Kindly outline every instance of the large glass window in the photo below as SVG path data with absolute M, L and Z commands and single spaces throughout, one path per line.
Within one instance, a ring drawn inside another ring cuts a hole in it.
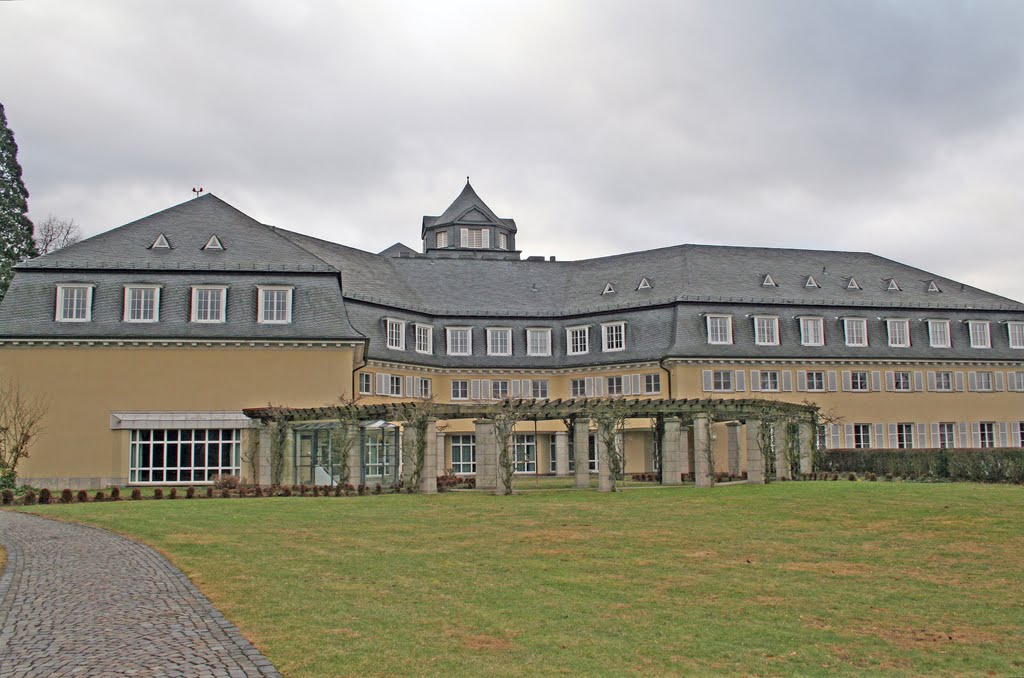
M 91 308 L 92 286 L 86 285 L 61 285 L 57 287 L 56 320 L 67 322 L 88 322 L 91 318 Z
M 388 349 L 404 350 L 405 346 L 405 330 L 406 324 L 404 321 L 393 319 L 386 319 L 386 345 Z
M 535 473 L 537 468 L 536 464 L 537 460 L 536 455 L 536 442 L 534 434 L 516 434 L 514 442 L 515 468 L 515 473 Z
M 130 431 L 130 458 L 129 479 L 131 483 L 202 483 L 212 481 L 215 476 L 225 474 L 240 475 L 240 447 L 241 433 L 239 429 L 142 429 Z
M 971 346 L 973 348 L 981 348 L 986 349 L 991 347 L 990 338 L 990 329 L 988 321 L 968 321 Z
M 1009 346 L 1014 349 L 1024 349 L 1024 322 L 1019 322 L 1016 321 L 1007 323 Z
M 577 327 L 567 328 L 567 351 L 569 355 L 584 354 L 589 352 L 589 327 Z
M 733 388 L 733 371 L 729 370 L 714 370 L 712 378 L 713 391 L 731 391 Z
M 448 355 L 471 355 L 472 351 L 472 337 L 470 328 L 447 328 L 448 340 Z
M 625 349 L 625 322 L 616 322 L 602 325 L 603 347 L 603 351 L 607 352 L 620 351 Z
M 820 346 L 824 345 L 823 319 L 816 317 L 805 317 L 800 319 L 801 337 L 801 344 L 807 346 Z
M 125 286 L 125 304 L 124 321 L 129 322 L 158 322 L 158 310 L 159 288 L 155 286 Z
M 896 425 L 896 447 L 900 449 L 909 449 L 914 447 L 914 434 L 915 426 L 911 423 L 901 423 Z M 892 442 L 890 442 L 890 447 L 892 446 Z
M 929 320 L 928 325 L 930 346 L 937 348 L 947 348 L 951 347 L 951 342 L 949 320 Z
M 509 398 L 510 392 L 510 382 L 507 380 L 491 380 L 491 392 L 490 397 L 495 400 L 504 400 Z
M 623 376 L 611 376 L 607 378 L 607 392 L 608 396 L 623 395 Z
M 505 328 L 489 328 L 486 330 L 487 338 L 487 354 L 497 356 L 509 356 L 512 352 L 512 333 L 511 329 Z
M 547 399 L 549 396 L 549 382 L 546 380 L 533 380 L 531 383 L 531 388 L 530 397 L 537 399 Z
M 982 422 L 979 424 L 980 440 L 980 447 L 985 448 L 994 448 L 996 445 L 995 423 L 991 422 Z
M 261 323 L 283 324 L 291 322 L 292 308 L 292 289 L 288 287 L 259 287 L 259 301 L 258 318 Z
M 754 320 L 755 332 L 755 343 L 758 345 L 779 345 L 779 320 L 777 316 L 755 316 Z
M 847 346 L 856 347 L 868 346 L 866 319 L 862 318 L 844 318 L 845 341 Z
M 953 391 L 953 377 L 952 372 L 946 371 L 940 371 L 935 373 L 935 391 L 948 392 Z
M 476 472 L 475 457 L 475 435 L 453 435 L 451 438 L 451 449 L 452 467 L 451 469 L 454 474 L 471 474 Z
M 227 289 L 223 287 L 194 287 L 192 291 L 192 322 L 202 322 L 216 323 L 225 321 L 226 295 Z
M 732 344 L 732 320 L 731 316 L 717 315 L 707 315 L 708 344 Z
M 551 332 L 550 328 L 527 328 L 528 355 L 533 356 L 551 356 Z
M 893 373 L 893 391 L 909 392 L 912 391 L 911 373 L 907 371 L 897 371 Z
M 451 396 L 452 400 L 466 400 L 469 396 L 469 384 L 468 380 L 453 380 L 451 383 Z
M 764 370 L 760 372 L 759 386 L 761 391 L 780 391 L 780 375 L 779 371 L 771 370 Z
M 366 478 L 375 477 L 387 478 L 394 476 L 396 459 L 395 448 L 395 437 L 391 431 L 386 429 L 365 429 L 363 443 L 364 451 L 364 469 Z
M 415 324 L 415 351 L 421 353 L 428 354 L 432 354 L 432 346 L 433 328 L 429 325 Z
M 932 442 L 940 448 L 949 449 L 956 447 L 956 424 L 950 422 L 938 423 L 938 440 Z
M 853 448 L 871 448 L 871 424 L 853 424 Z
M 888 319 L 887 323 L 889 347 L 910 347 L 909 321 L 905 319 Z

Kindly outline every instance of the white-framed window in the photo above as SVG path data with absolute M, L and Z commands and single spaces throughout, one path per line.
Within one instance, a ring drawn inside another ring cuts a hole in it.
M 586 397 L 585 379 L 572 379 L 570 385 L 570 396 L 574 398 L 582 397 Z
M 494 356 L 510 356 L 512 353 L 512 330 L 508 328 L 486 328 L 487 348 L 487 354 Z
M 505 250 L 509 249 L 508 241 L 508 237 L 506 233 L 500 232 L 498 234 L 498 239 L 499 249 Z
M 914 435 L 915 425 L 912 423 L 900 423 L 896 425 L 896 447 L 899 449 L 910 449 L 914 447 Z
M 801 344 L 805 346 L 824 346 L 824 341 L 823 318 L 819 317 L 800 317 L 801 340 Z
M 527 328 L 527 344 L 529 356 L 538 356 L 543 357 L 551 355 L 551 328 Z
M 606 378 L 606 388 L 608 396 L 623 395 L 623 376 L 610 376 Z
M 1009 345 L 1010 349 L 1024 349 L 1024 322 L 1013 321 L 1007 322 L 1007 326 Z
M 893 390 L 900 392 L 908 392 L 913 390 L 912 387 L 911 373 L 908 371 L 895 371 L 893 374 Z
M 401 375 L 388 375 L 389 385 L 389 395 L 396 397 L 401 397 L 403 393 L 403 380 Z
M 991 347 L 990 334 L 990 326 L 988 321 L 968 321 L 971 347 L 974 348 L 986 349 Z
M 414 393 L 412 394 L 413 396 L 425 399 L 432 397 L 432 379 L 424 377 L 416 377 L 413 382 Z
M 865 318 L 844 318 L 844 324 L 845 342 L 847 346 L 854 347 L 863 347 L 868 346 L 867 324 Z
M 436 233 L 435 240 L 436 248 L 448 248 L 448 231 L 437 231 Z
M 448 355 L 472 355 L 472 330 L 468 327 L 450 327 L 446 328 L 447 334 L 447 339 Z
M 453 474 L 472 474 L 476 472 L 475 446 L 475 435 L 469 434 L 451 435 L 451 453 L 452 465 L 451 469 Z
M 808 371 L 806 374 L 806 390 L 822 392 L 826 390 L 825 373 L 822 371 Z
M 397 350 L 405 350 L 406 321 L 388 318 L 386 321 L 386 344 L 387 348 Z
M 956 448 L 956 424 L 951 422 L 938 423 L 937 447 L 944 449 Z
M 490 229 L 460 228 L 461 247 L 466 248 L 479 248 L 488 249 L 490 246 Z
M 589 352 L 589 326 L 578 326 L 576 327 L 570 327 L 566 329 L 567 337 L 567 354 L 572 355 L 585 354 Z
M 870 391 L 869 373 L 866 371 L 851 371 L 851 391 L 860 392 L 865 392 Z
M 495 400 L 504 400 L 509 398 L 509 380 L 491 380 L 491 392 L 490 397 Z
M 755 344 L 769 346 L 779 345 L 779 318 L 776 316 L 754 316 Z
M 226 306 L 227 288 L 223 286 L 202 285 L 192 287 L 192 304 L 191 321 L 198 323 L 220 323 L 225 322 L 226 314 Z
M 644 374 L 644 394 L 659 394 L 661 390 L 660 374 L 656 373 Z
M 130 453 L 129 482 L 133 484 L 158 483 L 180 483 L 209 482 L 219 475 L 240 475 L 240 429 L 143 429 L 130 431 Z
M 996 426 L 994 422 L 982 422 L 979 424 L 980 442 L 980 448 L 992 448 L 996 447 Z
M 976 386 L 975 391 L 993 391 L 993 373 L 988 371 L 978 371 L 975 376 Z
M 606 323 L 602 324 L 602 347 L 604 352 L 611 352 L 625 350 L 625 322 L 618 322 Z
M 853 424 L 853 443 L 852 447 L 860 449 L 870 448 L 871 444 L 872 424 Z
M 359 395 L 372 395 L 372 384 L 373 378 L 371 373 L 361 372 L 363 373 L 359 373 Z
M 549 396 L 549 382 L 546 380 L 532 380 L 531 385 L 531 397 L 535 399 L 547 399 Z
M 930 347 L 937 348 L 951 348 L 950 324 L 948 319 L 933 319 L 928 321 L 929 341 Z
M 126 285 L 124 291 L 124 314 L 123 318 L 125 322 L 150 323 L 159 321 L 159 301 L 160 287 L 155 285 Z
M 516 473 L 536 473 L 536 442 L 534 434 L 516 434 L 514 441 L 514 447 L 515 469 Z
M 94 284 L 63 284 L 56 287 L 56 305 L 55 320 L 62 322 L 91 322 L 91 311 L 92 299 Z
M 888 345 L 891 347 L 910 347 L 909 321 L 906 319 L 886 319 L 888 338 Z
M 761 370 L 759 379 L 761 391 L 780 391 L 780 372 L 773 370 Z
M 292 302 L 293 288 L 285 286 L 258 286 L 258 322 L 266 324 L 286 324 L 291 322 L 292 316 Z
M 429 325 L 419 324 L 414 324 L 415 330 L 415 351 L 419 353 L 428 354 L 432 354 L 433 327 Z
M 827 425 L 820 424 L 815 427 L 815 439 L 814 441 L 815 449 L 820 450 L 828 449 L 828 442 L 829 438 Z
M 469 380 L 453 380 L 451 383 L 451 400 L 467 400 L 469 396 Z
M 714 391 L 733 391 L 733 370 L 714 370 L 712 377 L 712 387 Z
M 708 344 L 733 344 L 732 325 L 732 317 L 727 315 L 709 315 L 706 316 Z
M 953 374 L 949 371 L 939 371 L 935 373 L 935 391 L 942 392 L 953 392 Z

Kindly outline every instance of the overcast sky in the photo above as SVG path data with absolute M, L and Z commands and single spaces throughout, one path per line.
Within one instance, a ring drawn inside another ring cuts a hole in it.
M 480 2 L 270 2 L 21 0 L 0 3 L 0 97 L 19 145 L 34 220 L 51 214 L 75 220 L 91 235 L 187 200 L 200 185 L 257 219 L 376 252 L 399 240 L 418 249 L 421 216 L 440 214 L 462 189 L 466 176 L 499 216 L 516 218 L 523 252 L 575 259 L 689 242 L 869 251 L 1024 301 L 1024 72 L 1024 2 L 709 0 L 705 2 Z

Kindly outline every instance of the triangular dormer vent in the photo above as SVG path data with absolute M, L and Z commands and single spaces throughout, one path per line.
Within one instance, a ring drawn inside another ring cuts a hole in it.
M 776 287 L 778 286 L 770 274 L 766 274 L 763 279 L 761 285 L 764 287 Z
M 170 249 L 171 247 L 167 239 L 163 234 L 159 234 L 155 240 L 150 247 L 150 249 Z
M 202 249 L 205 250 L 225 250 L 224 246 L 216 235 L 212 235 Z
M 611 282 L 607 282 L 601 294 L 604 295 L 610 294 L 614 294 L 615 290 Z
M 858 290 L 862 289 L 855 279 L 855 278 L 851 277 L 848 282 L 846 289 L 851 290 Z
M 941 289 L 938 286 L 934 280 L 928 282 L 927 292 L 932 293 L 940 293 Z
M 805 284 L 805 288 L 820 288 L 820 286 L 815 280 L 812 276 L 808 276 L 807 280 Z
M 893 278 L 888 281 L 887 291 L 902 291 L 896 280 Z
M 637 287 L 637 291 L 642 290 L 648 289 L 652 289 L 652 286 L 646 276 L 642 278 Z

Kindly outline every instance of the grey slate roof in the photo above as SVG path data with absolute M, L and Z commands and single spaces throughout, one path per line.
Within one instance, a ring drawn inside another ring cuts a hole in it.
M 512 232 L 516 232 L 516 227 L 514 219 L 504 219 L 497 216 L 476 193 L 470 184 L 467 177 L 467 182 L 462 192 L 440 216 L 423 216 L 421 238 L 428 228 L 455 223 L 491 223 L 503 226 Z

